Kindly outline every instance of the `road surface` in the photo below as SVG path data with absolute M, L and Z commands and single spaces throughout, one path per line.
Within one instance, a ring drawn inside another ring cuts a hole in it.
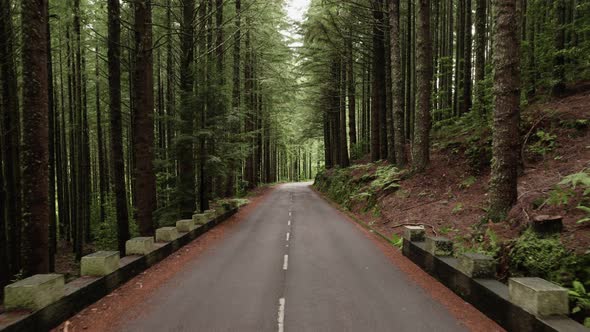
M 277 188 L 225 239 L 199 258 L 193 261 L 167 283 L 158 288 L 145 306 L 147 311 L 137 318 L 122 324 L 123 331 L 360 331 L 463 331 L 467 330 L 445 308 L 412 282 L 353 224 L 311 190 L 307 184 L 287 184 Z

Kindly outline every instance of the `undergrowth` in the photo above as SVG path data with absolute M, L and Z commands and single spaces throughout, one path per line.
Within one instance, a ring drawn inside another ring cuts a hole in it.
M 377 206 L 378 199 L 398 190 L 401 173 L 395 166 L 374 164 L 367 164 L 363 165 L 356 165 L 345 169 L 337 168 L 321 172 L 317 174 L 314 185 L 318 190 L 324 193 L 331 199 L 349 210 L 354 204 L 362 204 L 365 212 L 372 210 L 374 214 L 379 214 Z

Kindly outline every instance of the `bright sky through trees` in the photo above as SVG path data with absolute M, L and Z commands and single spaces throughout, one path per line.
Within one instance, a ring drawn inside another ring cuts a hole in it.
M 291 38 L 296 39 L 300 39 L 301 36 L 297 35 L 297 24 L 300 24 L 303 20 L 306 12 L 309 7 L 311 0 L 288 0 L 286 6 L 286 10 L 289 20 L 296 24 L 296 25 L 291 27 L 285 34 Z M 297 41 L 290 44 L 291 47 L 301 47 L 303 43 Z
M 310 3 L 310 0 L 289 0 L 287 3 L 287 12 L 288 16 L 291 20 L 299 22 L 303 20 L 304 15 L 308 8 Z

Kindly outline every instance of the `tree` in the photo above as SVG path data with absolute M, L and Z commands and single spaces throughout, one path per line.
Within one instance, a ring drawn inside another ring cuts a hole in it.
M 477 0 L 476 3 L 475 26 L 475 90 L 476 98 L 475 103 L 476 107 L 475 108 L 479 115 L 483 117 L 485 110 L 485 90 L 484 83 L 486 62 L 485 64 L 486 36 L 486 19 L 487 15 L 486 10 L 487 0 Z
M 520 143 L 519 131 L 520 107 L 520 42 L 517 30 L 513 28 L 518 26 L 519 22 L 516 10 L 516 0 L 496 0 L 493 4 L 493 11 L 495 15 L 494 48 L 493 60 L 495 72 L 494 77 L 494 89 L 495 103 L 493 121 L 493 143 L 492 148 L 493 158 L 489 192 L 490 198 L 490 217 L 494 220 L 502 220 L 517 198 L 517 183 Z
M 555 36 L 555 50 L 556 54 L 554 58 L 554 69 L 553 78 L 555 82 L 553 85 L 552 90 L 553 95 L 559 96 L 563 94 L 565 91 L 565 57 L 564 53 L 566 41 L 566 26 L 565 28 L 566 20 L 566 0 L 554 0 L 557 29 Z
M 195 117 L 194 106 L 195 108 L 193 87 L 194 79 L 193 71 L 194 53 L 194 29 L 195 7 L 194 0 L 182 0 L 182 6 L 183 19 L 181 26 L 181 48 L 180 83 L 180 136 L 177 140 L 177 152 L 179 163 L 178 190 L 177 194 L 180 201 L 180 218 L 191 218 L 196 207 L 195 184 L 195 163 L 193 149 L 193 136 Z
M 0 124 L 2 148 L 0 148 L 0 156 L 3 160 L 1 174 L 5 185 L 0 190 L 5 190 L 4 199 L 0 202 L 6 211 L 0 217 L 5 219 L 1 223 L 6 226 L 6 239 L 2 239 L 8 265 L 7 273 L 2 276 L 15 275 L 20 271 L 21 265 L 21 237 L 22 217 L 21 213 L 22 199 L 21 171 L 20 167 L 21 163 L 20 139 L 21 133 L 18 94 L 18 87 L 14 49 L 14 35 L 13 31 L 11 7 L 6 0 L 0 0 L 0 64 L 1 92 L 0 105 L 2 110 Z
M 463 88 L 462 103 L 463 113 L 470 112 L 472 108 L 472 60 L 471 62 L 472 54 L 472 11 L 471 6 L 472 0 L 465 0 L 465 15 L 464 48 Z
M 382 9 L 383 5 L 382 0 L 372 0 L 373 24 L 373 46 L 372 50 L 373 58 L 373 74 L 371 116 L 371 160 L 375 161 L 386 158 L 387 150 L 387 146 L 382 146 L 386 140 L 382 136 L 383 132 L 382 127 L 386 125 L 385 117 L 387 108 L 386 105 L 386 91 L 385 72 L 383 69 L 385 65 L 384 36 L 383 22 L 384 18 Z
M 392 79 L 393 125 L 395 160 L 398 166 L 402 167 L 406 165 L 406 155 L 404 125 L 404 110 L 402 89 L 403 85 L 401 55 L 401 40 L 400 9 L 400 0 L 390 0 L 389 5 L 390 34 L 391 60 L 392 73 L 391 75 Z
M 135 53 L 133 75 L 133 88 L 134 106 L 133 113 L 134 117 L 133 138 L 135 150 L 134 158 L 136 191 L 141 194 L 136 196 L 137 221 L 139 226 L 139 231 L 142 236 L 152 236 L 154 231 L 153 215 L 156 205 L 156 198 L 155 175 L 153 165 L 154 122 L 153 117 L 154 102 L 153 93 L 152 17 L 151 0 L 135 1 L 134 6 L 135 18 L 134 22 L 135 38 Z
M 22 0 L 22 32 L 23 40 L 22 53 L 23 75 L 23 162 L 24 168 L 23 173 L 28 175 L 23 180 L 24 203 L 22 208 L 27 212 L 24 216 L 24 227 L 23 256 L 24 260 L 23 267 L 25 275 L 29 275 L 49 272 L 49 196 L 48 165 L 49 161 L 48 140 L 48 95 L 47 54 L 47 0 Z
M 121 73 L 120 60 L 121 62 L 120 43 L 120 6 L 118 0 L 108 0 L 108 70 L 110 125 L 111 133 L 111 157 L 113 174 L 112 178 L 115 197 L 117 224 L 117 234 L 118 250 L 122 256 L 125 252 L 125 243 L 130 237 L 129 228 L 127 198 L 127 191 L 125 183 L 125 169 L 122 132 L 121 97 L 121 84 L 120 79 Z
M 417 81 L 416 93 L 417 103 L 413 149 L 413 165 L 416 170 L 422 171 L 427 167 L 430 162 L 430 140 L 431 118 L 430 112 L 431 102 L 432 80 L 432 50 L 430 32 L 430 0 L 418 0 L 417 31 L 416 69 Z

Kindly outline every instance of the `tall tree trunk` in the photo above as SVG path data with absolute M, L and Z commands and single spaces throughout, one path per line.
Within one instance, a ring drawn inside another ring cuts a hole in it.
M 472 82 L 471 67 L 472 63 L 471 59 L 472 55 L 472 13 L 471 4 L 472 0 L 465 0 L 465 21 L 464 36 L 465 34 L 464 42 L 464 46 L 463 87 L 463 103 L 463 112 L 470 112 L 472 108 Z
M 455 73 L 454 88 L 455 86 L 453 101 L 453 110 L 454 116 L 459 116 L 464 113 L 463 95 L 464 85 L 463 79 L 464 77 L 463 70 L 464 72 L 464 52 L 465 30 L 465 2 L 468 0 L 458 0 L 456 11 L 456 32 L 455 55 Z
M 109 93 L 109 102 L 111 137 L 111 154 L 112 170 L 113 174 L 112 178 L 115 197 L 117 222 L 117 232 L 118 248 L 121 255 L 125 256 L 125 243 L 130 237 L 128 216 L 127 193 L 125 182 L 125 169 L 122 130 L 121 93 L 121 84 L 120 79 L 121 73 L 120 60 L 121 62 L 120 43 L 120 7 L 119 0 L 108 0 L 108 71 Z
M 555 48 L 556 54 L 554 57 L 553 78 L 554 82 L 552 89 L 552 94 L 555 96 L 561 96 L 565 91 L 566 87 L 565 80 L 565 56 L 563 53 L 565 49 L 566 37 L 566 7 L 565 0 L 555 0 L 554 3 L 557 28 L 556 26 L 555 43 Z
M 208 187 L 209 180 L 207 176 L 207 169 L 206 164 L 208 157 L 207 139 L 204 135 L 200 135 L 199 140 L 199 207 L 201 211 L 209 210 L 209 192 Z M 208 58 L 207 54 L 211 40 L 210 34 L 206 34 L 208 38 L 203 37 L 201 34 L 206 32 L 207 28 L 207 3 L 210 0 L 201 0 L 201 3 L 199 7 L 199 17 L 198 22 L 200 22 L 200 36 L 198 45 L 199 49 L 196 57 L 205 59 L 207 65 L 203 65 L 200 67 L 205 68 L 199 71 L 199 80 L 206 83 L 209 82 L 208 76 L 209 74 Z M 207 127 L 207 115 L 209 100 L 208 91 L 198 93 L 203 96 L 204 102 L 200 102 L 200 129 L 204 131 Z
M 477 4 L 475 18 L 475 85 L 476 95 L 475 108 L 477 113 L 482 117 L 485 115 L 485 88 L 484 84 L 485 76 L 485 70 L 486 26 L 486 4 L 487 0 L 476 0 Z
M 55 180 L 56 176 L 55 151 L 56 144 L 55 139 L 55 116 L 56 112 L 54 95 L 53 74 L 53 66 L 51 50 L 51 36 L 49 20 L 49 11 L 46 14 L 47 19 L 46 23 L 47 55 L 47 64 L 48 100 L 48 130 L 49 180 L 49 214 L 50 218 L 49 233 L 49 272 L 55 272 L 55 256 L 57 249 L 57 226 L 56 203 L 56 184 Z M 50 10 L 47 6 L 45 10 Z
M 432 75 L 432 51 L 430 31 L 430 0 L 418 0 L 417 31 L 417 48 L 416 52 L 417 56 L 416 62 L 417 82 L 417 106 L 415 120 L 415 127 L 413 149 L 413 165 L 419 171 L 423 171 L 428 165 L 430 161 L 430 138 L 431 120 L 430 109 L 431 105 Z
M 354 52 L 353 48 L 352 37 L 348 37 L 347 40 L 347 47 L 348 51 L 347 58 L 347 72 L 348 94 L 348 114 L 349 136 L 350 144 L 352 149 L 356 148 L 357 142 L 356 112 L 356 84 L 354 70 Z
M 348 150 L 347 137 L 346 114 L 346 93 L 347 89 L 346 82 L 346 62 L 341 59 L 340 64 L 340 76 L 339 74 L 340 82 L 339 86 L 340 106 L 339 112 L 340 120 L 340 129 L 339 127 L 340 135 L 340 163 L 341 167 L 350 167 L 350 162 Z
M 195 5 L 194 0 L 182 0 L 182 6 L 183 19 L 181 26 L 181 52 L 180 77 L 180 130 L 181 138 L 177 140 L 178 168 L 179 172 L 177 186 L 178 190 L 177 192 L 180 210 L 180 217 L 186 219 L 190 219 L 196 207 L 195 182 L 195 166 L 193 141 L 194 129 L 195 111 L 194 113 L 195 104 L 193 88 L 194 78 L 193 70 L 194 52 L 194 31 Z
M 24 215 L 24 223 L 23 256 L 24 260 L 23 269 L 26 276 L 49 272 L 49 209 L 48 194 L 49 190 L 48 175 L 48 117 L 47 44 L 47 0 L 22 0 L 22 35 L 23 101 L 23 173 L 28 175 L 23 180 L 23 187 L 24 199 L 23 210 L 28 212 Z
M 1 94 L 0 98 L 2 113 L 1 124 L 2 146 L 0 150 L 4 168 L 2 173 L 6 192 L 5 198 L 0 204 L 4 205 L 5 214 L 0 216 L 6 224 L 7 246 L 7 258 L 9 265 L 8 271 L 11 276 L 17 274 L 21 268 L 21 241 L 22 211 L 21 162 L 20 136 L 21 134 L 17 79 L 14 48 L 14 40 L 15 36 L 13 32 L 11 7 L 8 0 L 0 0 L 0 56 L 0 60 Z
M 104 142 L 102 122 L 102 111 L 100 98 L 99 53 L 98 45 L 96 49 L 95 80 L 96 119 L 97 121 L 97 143 L 98 175 L 97 181 L 99 181 L 99 197 L 98 201 L 99 207 L 99 217 L 101 222 L 104 222 L 106 217 L 105 206 L 108 193 L 108 179 L 106 167 L 106 156 Z
M 384 36 L 383 23 L 382 0 L 372 0 L 373 24 L 373 84 L 373 90 L 371 110 L 371 160 L 376 161 L 381 159 L 386 156 L 387 148 L 382 146 L 384 140 L 381 136 L 382 132 L 382 128 L 385 124 L 384 117 L 386 110 L 385 97 L 385 74 L 384 70 L 385 66 L 384 51 Z
M 519 128 L 520 112 L 520 72 L 519 67 L 520 63 L 520 41 L 516 27 L 519 22 L 516 11 L 516 0 L 495 0 L 493 10 L 495 17 L 494 53 L 493 58 L 495 71 L 494 76 L 494 84 L 495 104 L 493 126 L 493 144 L 492 148 L 493 158 L 489 192 L 490 196 L 490 218 L 497 221 L 504 219 L 508 211 L 517 199 L 517 176 L 520 146 Z
M 172 27 L 172 7 L 171 0 L 167 0 L 166 21 L 167 29 L 166 54 L 166 134 L 165 143 L 166 147 L 165 151 L 166 159 L 170 165 L 167 170 L 168 174 L 177 175 L 176 159 L 171 158 L 169 150 L 173 145 L 173 141 L 175 136 L 175 100 L 175 64 L 173 52 L 173 45 L 172 36 L 175 31 Z M 167 201 L 169 201 L 171 197 L 167 197 Z
M 245 58 L 244 81 L 244 89 L 246 101 L 245 132 L 247 136 L 247 145 L 248 153 L 245 164 L 245 178 L 248 184 L 248 189 L 254 188 L 255 176 L 254 143 L 253 133 L 254 127 L 254 104 L 253 71 L 253 60 L 251 42 L 251 33 L 248 29 L 246 33 L 245 46 Z
M 84 146 L 83 135 L 83 131 L 82 78 L 81 32 L 80 11 L 80 0 L 74 0 L 74 18 L 73 26 L 75 34 L 73 72 L 74 102 L 75 106 L 74 111 L 74 120 L 73 129 L 74 133 L 73 156 L 76 161 L 75 191 L 77 202 L 75 206 L 76 212 L 75 217 L 76 229 L 75 233 L 74 250 L 78 262 L 81 258 L 83 253 L 84 231 L 84 227 L 86 223 L 85 214 L 85 207 L 86 203 L 85 196 L 84 182 L 83 178 L 85 177 L 83 161 L 83 150 Z
M 153 166 L 154 123 L 153 118 L 154 101 L 153 92 L 153 66 L 152 43 L 152 19 L 151 0 L 135 1 L 135 19 L 134 23 L 135 37 L 135 59 L 133 81 L 133 94 L 135 101 L 133 113 L 134 117 L 134 125 L 133 132 L 135 152 L 135 170 L 136 192 L 141 194 L 136 196 L 137 221 L 139 226 L 139 233 L 143 236 L 153 235 L 154 227 L 152 214 L 156 206 L 156 197 L 155 176 Z
M 241 0 L 235 0 L 235 10 L 236 12 L 234 20 L 236 31 L 233 40 L 234 44 L 233 57 L 233 76 L 232 99 L 232 114 L 235 119 L 240 112 L 241 98 L 241 68 L 240 70 L 241 56 Z M 238 161 L 231 157 L 229 164 L 228 179 L 226 185 L 226 196 L 233 196 L 235 192 L 235 175 Z M 232 128 L 234 133 L 239 130 L 238 126 L 232 124 Z
M 402 73 L 400 37 L 402 38 L 400 20 L 400 0 L 390 0 L 389 17 L 391 29 L 390 35 L 392 78 L 392 100 L 394 145 L 395 157 L 395 161 L 400 168 L 407 164 L 406 155 L 404 125 L 404 111 L 402 87 L 403 86 Z
M 384 45 L 385 59 L 386 94 L 386 133 L 385 133 L 387 145 L 387 159 L 390 164 L 395 164 L 395 142 L 394 129 L 393 106 L 393 96 L 392 91 L 393 89 L 391 71 L 392 66 L 391 59 L 391 28 L 389 24 L 389 16 L 388 1 L 384 9 L 386 14 L 384 24 L 384 30 L 385 34 L 384 37 L 385 41 Z

